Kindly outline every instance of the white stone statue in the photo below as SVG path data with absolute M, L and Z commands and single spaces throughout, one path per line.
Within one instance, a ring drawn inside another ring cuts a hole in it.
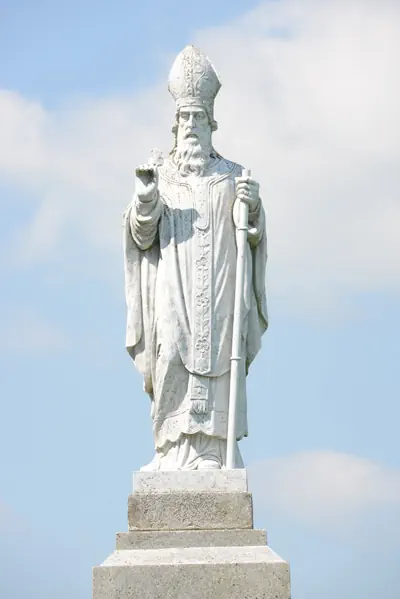
M 125 282 L 128 313 L 126 343 L 128 351 L 144 380 L 144 388 L 150 397 L 156 457 L 143 470 L 209 469 L 226 467 L 227 429 L 237 248 L 236 242 L 239 200 L 248 204 L 248 238 L 244 282 L 244 308 L 241 327 L 242 356 L 236 422 L 236 440 L 247 436 L 246 379 L 249 366 L 260 349 L 261 337 L 267 326 L 265 282 L 266 248 L 265 214 L 259 195 L 259 185 L 253 178 L 242 176 L 243 167 L 224 158 L 212 146 L 212 132 L 218 128 L 214 116 L 214 100 L 221 86 L 218 76 L 208 58 L 198 49 L 188 45 L 176 58 L 169 76 L 169 89 L 176 103 L 175 121 L 173 125 L 174 146 L 168 158 L 163 161 L 158 154 L 136 169 L 135 193 L 124 219 Z M 236 442 L 236 467 L 244 466 Z

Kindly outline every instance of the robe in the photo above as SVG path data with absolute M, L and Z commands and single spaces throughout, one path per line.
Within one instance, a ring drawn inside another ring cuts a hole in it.
M 237 250 L 236 245 L 236 227 L 238 204 L 235 200 L 235 177 L 242 175 L 242 167 L 218 156 L 202 176 L 182 176 L 172 160 L 167 159 L 159 170 L 158 192 L 150 203 L 142 203 L 135 195 L 124 216 L 125 285 L 127 306 L 126 346 L 144 380 L 144 388 L 151 398 L 151 413 L 156 451 L 161 451 L 175 443 L 184 435 L 200 433 L 202 438 L 211 437 L 226 440 L 227 433 L 231 354 Z M 255 213 L 250 213 L 245 275 L 240 393 L 237 411 L 236 431 L 238 440 L 247 435 L 247 405 L 245 381 L 249 366 L 260 349 L 261 337 L 267 326 L 265 275 L 267 253 L 264 209 L 260 201 Z

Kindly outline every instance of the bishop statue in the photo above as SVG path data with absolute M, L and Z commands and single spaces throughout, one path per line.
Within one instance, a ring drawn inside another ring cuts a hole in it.
M 124 216 L 125 285 L 127 305 L 126 347 L 144 381 L 144 389 L 150 398 L 155 450 L 154 459 L 142 470 L 219 469 L 226 467 L 232 338 L 235 303 L 235 283 L 237 267 L 238 203 L 245 202 L 248 207 L 248 226 L 245 259 L 241 322 L 239 387 L 235 429 L 236 467 L 244 467 L 237 442 L 248 434 L 247 417 L 246 379 L 250 365 L 260 349 L 262 335 L 267 327 L 265 276 L 267 253 L 265 214 L 259 193 L 259 184 L 251 177 L 246 175 L 242 166 L 221 156 L 213 146 L 212 135 L 217 128 L 214 112 L 214 100 L 221 86 L 218 75 L 207 57 L 197 48 L 188 45 L 176 58 L 169 76 L 169 90 L 175 102 L 175 116 L 172 128 L 174 141 L 172 150 L 167 158 L 154 154 L 150 161 L 136 168 L 134 197 Z

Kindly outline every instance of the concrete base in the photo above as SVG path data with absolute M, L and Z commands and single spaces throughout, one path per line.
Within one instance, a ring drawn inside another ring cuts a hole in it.
M 250 493 L 194 492 L 164 493 L 135 493 L 129 496 L 128 507 L 128 516 L 129 530 L 141 529 L 146 530 L 179 530 L 200 529 L 204 530 L 219 529 L 253 528 L 252 498 Z
M 266 533 L 252 528 L 252 497 L 247 491 L 247 478 L 245 470 L 213 471 L 135 473 L 135 492 L 130 496 L 128 509 L 129 533 L 117 533 L 117 549 L 101 566 L 93 568 L 93 599 L 216 599 L 290 599 L 289 565 L 266 546 Z
M 148 472 L 144 471 L 135 472 L 133 476 L 133 489 L 135 493 L 194 492 L 248 492 L 247 473 L 246 469 L 236 469 L 234 470 L 188 470 Z
M 93 586 L 93 596 L 97 599 L 268 599 L 290 599 L 289 567 L 287 563 L 282 560 L 268 547 L 212 547 L 204 548 L 167 549 L 139 551 L 115 551 L 95 572 Z
M 194 547 L 265 546 L 267 542 L 266 532 L 262 530 L 246 529 L 230 530 L 187 530 L 165 531 L 146 531 L 140 530 L 121 533 L 117 533 L 116 538 L 116 549 L 120 550 L 177 548 L 181 547 L 185 548 Z

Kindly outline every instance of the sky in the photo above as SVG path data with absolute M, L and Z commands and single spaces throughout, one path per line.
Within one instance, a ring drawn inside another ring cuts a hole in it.
M 254 497 L 256 526 L 267 529 L 270 546 L 290 563 L 293 599 L 398 598 L 398 566 L 400 562 L 400 384 L 398 375 L 400 347 L 400 110 L 400 3 L 396 0 L 273 0 L 205 0 L 193 6 L 182 0 L 135 2 L 17 0 L 0 4 L 0 257 L 1 280 L 0 345 L 1 452 L 0 487 L 0 597 L 4 599 L 84 599 L 91 596 L 91 570 L 114 550 L 116 532 L 127 530 L 127 497 L 132 488 L 132 473 L 153 457 L 149 401 L 124 347 L 125 308 L 121 240 L 122 213 L 132 197 L 134 167 L 147 159 L 152 148 L 171 149 L 174 104 L 167 90 L 168 71 L 176 54 L 190 42 L 207 52 L 223 83 L 214 108 L 219 127 L 213 143 L 221 154 L 248 167 L 260 184 L 267 215 L 269 257 L 267 279 L 270 326 L 248 380 L 249 438 L 240 443 Z

